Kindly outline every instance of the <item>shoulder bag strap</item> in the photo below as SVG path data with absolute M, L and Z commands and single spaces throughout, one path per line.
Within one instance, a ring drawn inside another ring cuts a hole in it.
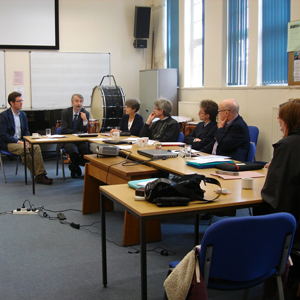
M 172 182 L 171 186 L 175 189 L 181 194 L 188 197 L 193 200 L 198 200 L 206 202 L 210 202 L 215 200 L 219 197 L 221 193 L 217 194 L 218 195 L 214 198 L 210 200 L 209 200 L 202 198 L 201 197 L 201 196 L 188 189 L 181 184 L 188 182 L 186 181 L 176 183 L 178 182 Z M 219 186 L 221 189 L 221 185 L 220 182 L 216 179 L 208 177 L 204 177 L 204 183 L 206 186 L 206 183 L 215 184 Z

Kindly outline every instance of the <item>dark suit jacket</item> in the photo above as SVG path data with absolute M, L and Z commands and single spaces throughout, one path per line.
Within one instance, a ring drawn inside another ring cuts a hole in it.
M 216 153 L 217 155 L 221 155 L 228 156 L 235 160 L 242 161 L 246 161 L 248 152 L 250 145 L 250 139 L 249 130 L 247 125 L 241 116 L 238 115 L 231 125 L 227 129 L 221 128 L 217 129 L 215 133 L 215 140 L 218 141 L 218 145 Z M 212 153 L 213 147 L 215 141 L 213 141 L 201 150 L 207 153 Z
M 85 134 L 88 130 L 88 124 L 89 116 L 89 112 L 82 108 L 81 111 L 85 113 L 87 117 L 87 125 L 85 126 L 83 125 L 83 121 L 80 115 L 80 112 L 77 121 L 77 126 L 75 130 L 73 128 L 73 107 L 68 107 L 70 108 L 64 109 L 61 113 L 61 134 L 72 134 L 80 132 L 85 132 Z
M 11 108 L 10 108 L 0 114 L 0 148 L 7 151 L 7 144 L 10 143 L 16 143 L 19 141 L 18 140 L 14 138 L 15 130 L 15 124 L 13 114 Z M 30 133 L 28 127 L 28 123 L 26 113 L 20 110 L 21 135 L 21 139 L 24 136 L 30 136 Z
M 139 136 L 140 131 L 144 124 L 143 118 L 141 115 L 137 114 L 136 114 L 134 118 L 133 122 L 130 129 L 130 134 L 135 136 Z M 119 126 L 121 131 L 128 131 L 128 125 L 129 115 L 125 114 L 124 114 L 121 119 Z
M 204 127 L 204 122 L 199 122 L 192 132 L 184 138 L 184 142 L 191 145 L 193 149 L 200 150 L 207 145 L 213 141 L 214 141 L 214 135 L 217 129 L 217 123 L 216 121 L 212 121 L 205 126 Z M 202 140 L 199 142 L 193 142 L 194 138 L 198 138 Z

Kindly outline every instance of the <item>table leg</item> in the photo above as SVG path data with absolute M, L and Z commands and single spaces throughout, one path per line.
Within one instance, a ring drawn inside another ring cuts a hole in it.
M 31 152 L 32 162 L 32 185 L 33 195 L 35 195 L 35 178 L 34 163 L 34 146 L 32 143 L 31 148 L 31 150 L 32 154 Z
M 194 236 L 194 244 L 195 246 L 199 244 L 199 221 L 200 219 L 199 214 L 196 214 L 195 217 L 195 221 Z
M 24 166 L 25 176 L 25 183 L 27 186 L 27 175 L 26 160 L 26 142 L 25 140 L 23 146 L 24 144 L 24 162 L 25 168 Z
M 101 229 L 102 241 L 101 239 L 102 245 L 102 268 L 103 284 L 105 288 L 107 285 L 107 260 L 106 241 L 106 217 L 105 212 L 106 214 L 105 207 L 105 195 L 104 197 L 100 191 L 100 196 L 101 216 Z
M 141 218 L 140 221 L 140 254 L 141 274 L 141 299 L 143 300 L 147 300 L 147 270 L 146 243 L 146 220 L 143 219 L 145 218 Z

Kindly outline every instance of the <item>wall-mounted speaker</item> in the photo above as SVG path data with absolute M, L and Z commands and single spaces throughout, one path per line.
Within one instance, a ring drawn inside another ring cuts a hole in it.
M 134 46 L 134 48 L 147 48 L 147 40 L 140 39 L 136 39 L 133 44 Z
M 151 7 L 145 6 L 135 6 L 135 11 L 134 30 L 134 37 L 137 38 L 149 38 L 150 22 L 151 11 Z

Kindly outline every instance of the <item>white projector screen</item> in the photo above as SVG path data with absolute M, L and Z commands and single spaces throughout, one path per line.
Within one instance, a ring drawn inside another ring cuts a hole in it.
M 58 0 L 0 0 L 0 48 L 7 49 L 59 49 L 58 6 Z

